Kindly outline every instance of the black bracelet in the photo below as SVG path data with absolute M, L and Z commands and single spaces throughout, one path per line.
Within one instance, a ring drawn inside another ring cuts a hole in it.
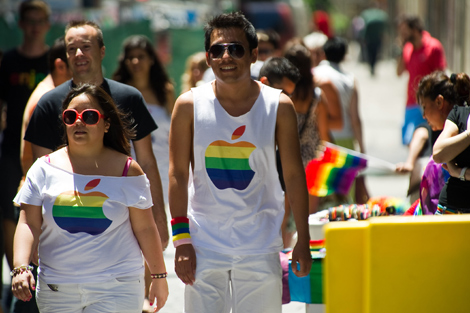
M 168 275 L 166 271 L 165 273 L 155 274 L 150 274 L 150 275 L 152 279 L 156 279 L 167 278 Z

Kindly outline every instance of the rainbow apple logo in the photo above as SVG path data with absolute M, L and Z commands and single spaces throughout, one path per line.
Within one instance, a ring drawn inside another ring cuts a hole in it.
M 222 140 L 218 140 L 211 143 L 206 150 L 205 155 L 205 160 L 206 170 L 213 184 L 219 189 L 233 188 L 239 190 L 245 190 L 250 183 L 255 173 L 250 167 L 249 162 L 249 158 L 251 154 L 257 147 L 252 144 L 245 141 L 230 143 Z M 244 134 L 246 126 L 245 125 L 236 129 L 232 135 L 232 141 L 238 139 Z
M 59 227 L 71 233 L 85 232 L 91 235 L 97 235 L 102 233 L 111 225 L 112 221 L 107 218 L 103 212 L 103 204 L 109 198 L 105 194 L 95 191 L 87 193 L 83 193 L 76 191 L 67 191 L 60 194 L 56 199 L 53 206 L 52 213 L 54 220 Z M 94 179 L 87 184 L 84 189 L 86 191 L 93 189 L 100 183 L 100 179 Z

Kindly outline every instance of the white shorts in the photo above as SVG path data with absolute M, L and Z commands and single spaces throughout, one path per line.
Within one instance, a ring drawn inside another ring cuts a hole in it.
M 205 313 L 209 312 L 220 313 L 243 313 L 282 313 L 282 271 L 278 252 L 267 254 L 235 256 L 222 254 L 203 248 L 195 247 L 197 262 L 195 282 L 192 286 L 188 285 L 185 288 L 185 298 L 184 313 Z
M 47 284 L 43 280 L 39 280 L 36 293 L 38 307 L 40 312 L 49 313 L 99 313 L 141 313 L 144 299 L 144 280 L 143 276 L 127 276 L 109 280 L 105 282 L 95 283 L 71 284 Z

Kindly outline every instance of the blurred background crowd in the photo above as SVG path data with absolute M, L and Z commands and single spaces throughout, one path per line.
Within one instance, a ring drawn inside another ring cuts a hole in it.
M 403 13 L 419 15 L 424 23 L 425 29 L 441 42 L 445 49 L 449 68 L 456 68 L 467 73 L 470 69 L 470 53 L 464 53 L 470 50 L 469 35 L 470 12 L 468 1 L 422 0 L 411 1 L 401 0 L 383 0 L 379 1 L 363 0 L 304 0 L 262 1 L 242 0 L 234 1 L 212 0 L 183 1 L 145 0 L 79 0 L 69 1 L 51 0 L 46 2 L 51 6 L 51 28 L 45 40 L 50 46 L 55 39 L 63 34 L 65 24 L 72 19 L 90 19 L 96 21 L 103 30 L 107 51 L 103 64 L 105 77 L 110 78 L 118 65 L 117 61 L 124 39 L 133 34 L 141 34 L 147 36 L 153 44 L 161 61 L 165 66 L 175 86 L 175 91 L 178 95 L 183 85 L 181 77 L 185 71 L 186 60 L 192 54 L 203 50 L 202 35 L 202 28 L 207 18 L 218 13 L 241 9 L 257 29 L 267 29 L 276 31 L 281 39 L 281 45 L 294 36 L 303 37 L 316 29 L 329 35 L 336 35 L 360 42 L 364 39 L 365 19 L 360 13 L 374 5 L 381 8 L 388 16 L 389 26 L 385 29 L 380 57 L 389 58 L 398 53 L 395 41 L 397 30 L 394 24 L 396 17 Z M 17 23 L 19 0 L 0 0 L 0 50 L 4 51 L 19 44 L 22 37 Z

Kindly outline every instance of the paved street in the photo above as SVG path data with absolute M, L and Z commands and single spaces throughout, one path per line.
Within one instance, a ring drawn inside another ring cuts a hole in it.
M 356 64 L 356 50 L 352 47 L 352 51 L 344 66 L 347 71 L 354 73 L 358 80 L 360 95 L 360 111 L 362 119 L 366 150 L 368 155 L 394 163 L 404 161 L 407 155 L 407 149 L 401 145 L 401 124 L 404 113 L 407 76 L 405 75 L 399 78 L 395 76 L 395 61 L 386 61 L 378 63 L 376 76 L 372 78 L 365 64 Z M 368 176 L 366 182 L 371 196 L 392 196 L 405 199 L 408 186 L 408 176 L 398 175 L 389 175 L 387 176 Z M 174 255 L 174 248 L 169 247 L 165 254 L 166 265 L 169 273 L 169 282 L 170 294 L 167 304 L 160 312 L 165 313 L 171 313 L 182 312 L 183 304 L 183 293 L 184 287 L 174 273 L 173 259 Z M 295 313 L 306 312 L 306 304 L 293 302 L 283 306 L 283 313 Z

